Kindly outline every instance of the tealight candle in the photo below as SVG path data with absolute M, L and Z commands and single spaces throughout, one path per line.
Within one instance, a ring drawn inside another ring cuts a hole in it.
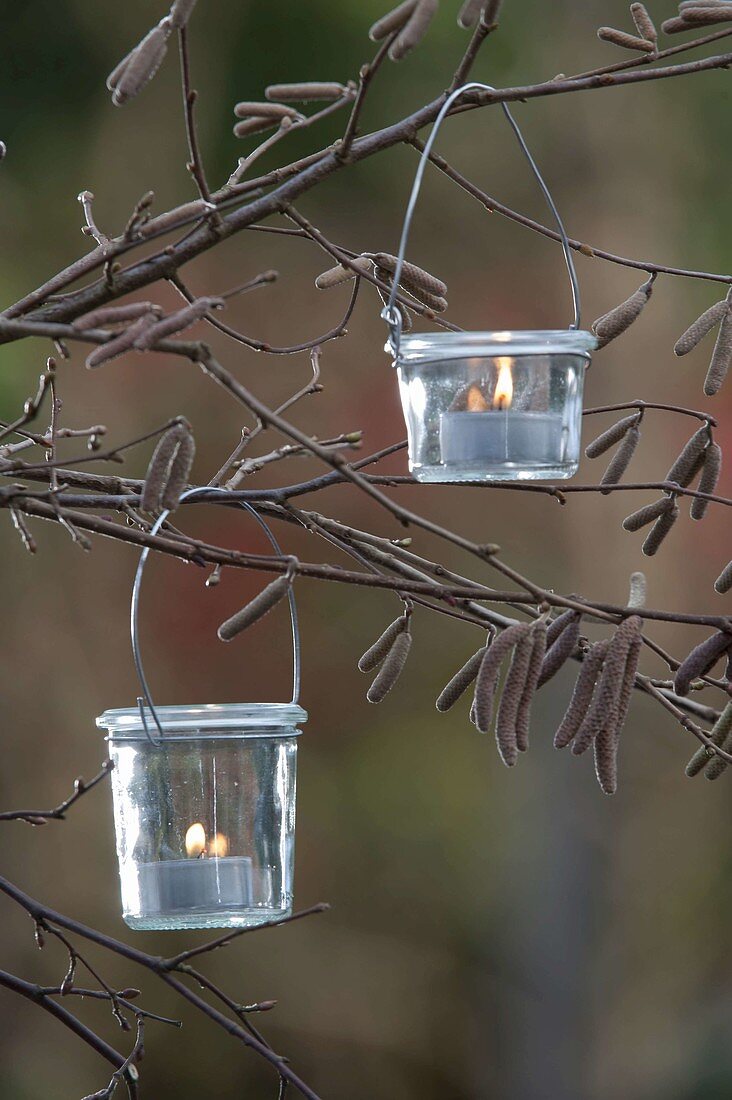
M 183 911 L 188 912 L 234 909 L 252 904 L 252 860 L 248 857 L 227 857 L 228 839 L 222 834 L 215 834 L 207 848 L 205 831 L 202 824 L 197 822 L 190 826 L 186 834 L 185 844 L 188 858 L 163 860 L 141 864 L 138 868 L 138 883 L 141 908 L 149 915 L 172 916 Z

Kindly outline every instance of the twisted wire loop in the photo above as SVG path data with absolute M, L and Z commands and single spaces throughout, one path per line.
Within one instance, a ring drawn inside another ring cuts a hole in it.
M 456 89 L 448 95 L 436 118 L 421 154 L 405 214 L 389 298 L 380 315 L 389 327 L 391 346 L 395 359 L 398 359 L 402 327 L 402 318 L 396 303 L 399 283 L 404 263 L 410 229 L 426 166 L 440 127 L 454 102 L 470 90 L 496 91 L 495 87 L 479 82 L 469 82 Z M 579 329 L 581 311 L 579 286 L 574 263 L 565 227 L 548 187 L 507 104 L 502 102 L 502 110 L 537 181 L 558 228 L 571 289 L 573 319 L 569 329 Z
M 136 698 L 144 731 L 150 743 L 157 747 L 162 743 L 156 740 L 150 729 L 146 713 L 146 706 L 161 739 L 164 732 L 157 710 L 153 702 L 141 655 L 139 635 L 139 607 L 143 572 L 151 547 L 143 548 L 137 568 L 133 584 L 130 615 L 131 640 L 134 663 L 143 694 Z M 291 586 L 288 593 L 293 651 L 293 685 L 291 702 L 294 706 L 299 700 L 301 681 L 301 644 L 296 602 L 293 590 Z M 278 541 L 266 521 L 249 503 L 239 500 L 238 504 L 253 516 L 265 533 L 276 555 L 281 558 L 289 558 L 283 553 Z M 225 499 L 230 496 L 228 490 L 211 487 L 189 489 L 180 495 L 180 502 L 202 496 L 204 504 L 212 499 Z M 170 514 L 169 509 L 162 512 L 151 528 L 151 535 L 156 535 Z M 290 567 L 295 564 L 295 559 L 290 557 Z

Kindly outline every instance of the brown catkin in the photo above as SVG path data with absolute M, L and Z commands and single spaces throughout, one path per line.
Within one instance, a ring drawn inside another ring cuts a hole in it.
M 269 102 L 240 101 L 234 106 L 234 114 L 238 119 L 261 118 L 269 118 L 277 120 L 288 118 L 292 120 L 298 119 L 300 115 L 295 109 L 284 104 Z
M 113 91 L 112 101 L 115 106 L 120 106 L 134 98 L 156 74 L 167 52 L 167 42 L 170 32 L 170 25 L 164 22 L 154 27 L 120 65 L 110 75 L 108 82 Z
M 601 486 L 607 486 L 617 484 L 628 467 L 640 440 L 640 430 L 636 427 L 631 427 L 627 431 L 601 479 Z M 601 489 L 602 493 L 606 494 L 609 489 Z
M 631 616 L 621 622 L 610 641 L 607 653 L 592 702 L 576 734 L 572 747 L 573 754 L 580 755 L 593 743 L 600 734 L 604 733 L 603 752 L 607 756 L 609 740 L 617 734 L 620 696 L 623 687 L 626 667 L 631 647 L 639 636 L 641 621 L 638 616 Z
M 597 32 L 597 37 L 601 40 L 606 41 L 621 47 L 637 51 L 649 52 L 653 52 L 655 48 L 653 42 L 641 37 L 635 36 L 614 28 L 608 27 L 600 27 Z
M 249 603 L 219 626 L 217 634 L 220 640 L 229 641 L 263 617 L 287 595 L 290 589 L 291 579 L 287 574 L 283 574 L 269 584 Z
M 568 708 L 554 737 L 554 747 L 558 749 L 566 747 L 574 738 L 586 714 L 592 700 L 596 682 L 604 661 L 609 644 L 606 639 L 591 646 L 585 654 Z
M 391 648 L 397 636 L 408 627 L 408 618 L 404 613 L 389 625 L 382 634 L 358 661 L 358 667 L 361 672 L 370 672 L 382 662 Z
M 171 466 L 184 438 L 190 435 L 190 430 L 186 424 L 174 424 L 159 439 L 149 463 L 144 482 L 140 505 L 143 511 L 158 512 L 163 506 L 163 496 L 169 481 Z
M 598 339 L 598 346 L 602 347 L 624 332 L 639 316 L 651 295 L 653 278 L 651 278 L 639 288 L 625 301 L 595 321 L 591 327 Z
M 351 261 L 357 270 L 339 264 L 320 274 L 314 282 L 317 289 L 328 289 L 353 279 L 360 273 L 367 273 L 371 271 L 372 263 L 371 258 L 360 256 Z
M 710 443 L 704 453 L 704 459 L 698 489 L 700 493 L 714 494 L 720 477 L 722 462 L 722 448 L 716 443 Z M 690 515 L 693 520 L 702 520 L 707 510 L 709 501 L 697 496 L 692 500 Z
M 169 13 L 170 23 L 173 28 L 182 28 L 186 25 L 196 4 L 196 0 L 174 0 Z
M 498 750 L 502 760 L 508 768 L 516 764 L 519 750 L 516 725 L 517 714 L 526 683 L 533 644 L 531 633 L 527 631 L 516 645 L 502 691 L 497 714 L 495 733 Z
M 135 347 L 140 350 L 149 349 L 161 339 L 183 331 L 198 321 L 211 311 L 224 307 L 224 302 L 222 298 L 202 297 L 180 310 L 158 321 L 143 332 L 135 342 Z
M 542 671 L 544 658 L 546 653 L 547 625 L 545 621 L 540 619 L 533 626 L 530 637 L 531 643 L 530 659 L 523 690 L 517 711 L 515 724 L 517 745 L 520 752 L 528 751 L 530 726 L 531 709 Z
M 640 2 L 635 2 L 630 5 L 630 10 L 634 23 L 639 34 L 648 41 L 655 45 L 658 37 L 656 27 L 644 4 Z
M 401 4 L 374 23 L 369 30 L 369 37 L 374 41 L 381 41 L 406 24 L 417 4 L 417 0 L 405 0 Z
M 548 648 L 544 657 L 537 686 L 539 687 L 553 678 L 575 651 L 579 637 L 581 617 L 577 612 L 569 612 L 570 617 L 563 630 Z
M 643 507 L 632 513 L 623 520 L 623 528 L 630 532 L 638 531 L 669 511 L 673 509 L 674 499 L 670 496 L 664 496 L 659 499 Z
M 106 325 L 132 321 L 147 315 L 158 315 L 162 312 L 159 306 L 149 302 L 138 302 L 121 305 L 100 307 L 72 321 L 72 327 L 78 331 L 86 331 L 93 328 L 102 327 Z
M 641 648 L 640 619 L 633 617 L 632 633 L 616 707 L 612 715 L 605 723 L 595 739 L 594 746 L 595 770 L 599 785 L 605 794 L 612 795 L 617 791 L 617 758 L 619 739 L 626 719 L 635 682 Z
M 696 646 L 687 656 L 681 664 L 676 672 L 674 680 L 674 690 L 678 695 L 687 696 L 692 682 L 699 677 L 706 675 L 729 649 L 732 645 L 732 634 L 722 631 L 718 631 Z
M 444 297 L 447 293 L 447 285 L 441 280 L 425 270 L 411 263 L 404 261 L 400 277 L 400 284 L 410 291 L 421 291 L 439 298 Z M 373 258 L 377 265 L 392 274 L 396 271 L 397 263 L 397 257 L 384 253 L 375 253 Z
M 710 736 L 719 730 L 718 736 L 719 740 L 714 742 L 727 753 L 732 753 L 732 703 L 728 703 L 722 712 L 714 727 Z M 716 780 L 728 768 L 728 763 L 720 757 L 715 755 L 709 762 L 705 772 L 705 778 L 711 781 Z
M 133 348 L 137 339 L 149 328 L 154 324 L 157 318 L 155 314 L 147 314 L 136 321 L 118 335 L 93 350 L 86 359 L 86 368 L 93 369 L 122 355 Z
M 386 695 L 392 690 L 403 670 L 411 647 L 412 635 L 407 629 L 398 634 L 379 671 L 367 693 L 367 700 L 375 704 L 381 702 Z
M 476 680 L 475 697 L 475 723 L 480 732 L 487 733 L 491 724 L 494 696 L 502 661 L 508 653 L 531 629 L 530 623 L 516 623 L 502 631 L 488 648 L 485 654 Z
M 193 435 L 187 427 L 181 426 L 178 445 L 172 457 L 166 483 L 161 496 L 161 504 L 164 509 L 173 510 L 177 507 L 181 495 L 187 487 L 190 474 L 195 456 L 195 441 Z
M 267 100 L 276 102 L 283 101 L 306 102 L 315 101 L 333 101 L 342 97 L 347 91 L 345 86 L 336 82 L 304 82 L 300 83 L 270 85 L 265 90 L 265 96 Z
M 728 302 L 724 299 L 714 304 L 697 318 L 684 332 L 677 341 L 674 347 L 674 354 L 679 357 L 686 355 L 699 343 L 724 316 L 729 308 Z
M 719 769 L 719 775 L 726 767 L 726 762 L 715 756 L 707 746 L 702 745 L 694 754 L 686 766 L 685 772 L 688 777 L 693 777 L 703 770 L 706 766 L 717 762 L 722 765 Z M 720 748 L 732 730 L 732 703 L 728 703 L 707 735 L 713 744 Z
M 288 124 L 290 120 L 286 119 L 279 120 L 272 117 L 259 117 L 255 118 L 251 118 L 237 122 L 233 128 L 233 135 L 238 138 L 243 138 L 252 134 L 257 134 L 276 127 Z
M 688 440 L 667 474 L 665 480 L 684 487 L 688 486 L 700 469 L 705 457 L 705 451 L 710 441 L 709 425 L 705 424 Z
M 663 512 L 656 521 L 642 544 L 642 553 L 647 556 L 654 556 L 671 530 L 679 516 L 679 507 L 674 498 L 670 498 L 672 502 L 671 507 Z
M 465 0 L 459 13 L 457 21 L 459 26 L 465 30 L 475 25 L 479 17 L 486 0 Z
M 471 656 L 452 678 L 442 691 L 436 702 L 437 710 L 444 713 L 452 707 L 474 681 L 477 675 L 484 656 L 488 647 L 484 646 Z
M 402 59 L 421 41 L 438 9 L 439 0 L 418 0 L 410 16 L 389 48 L 389 56 L 394 62 Z
M 572 620 L 578 613 L 572 609 L 567 609 L 548 623 L 547 634 L 547 648 L 551 648 Z
M 588 444 L 585 450 L 586 458 L 596 458 L 603 454 L 621 439 L 631 427 L 639 425 L 639 413 L 622 418 Z
M 732 309 L 728 309 L 727 313 L 722 320 L 704 385 L 704 393 L 708 396 L 715 396 L 724 382 L 732 361 Z
M 691 23 L 693 27 L 711 25 L 718 23 L 730 21 L 732 17 L 732 4 L 723 6 L 712 6 L 701 4 L 686 7 L 683 11 L 683 18 L 687 23 Z
M 730 561 L 720 574 L 714 584 L 715 590 L 720 594 L 724 594 L 732 588 L 732 561 Z

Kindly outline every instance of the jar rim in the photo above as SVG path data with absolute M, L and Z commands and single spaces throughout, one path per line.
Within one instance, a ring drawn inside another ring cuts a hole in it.
M 195 737 L 199 731 L 226 730 L 231 736 L 235 731 L 241 736 L 281 736 L 283 727 L 295 733 L 294 727 L 307 721 L 308 713 L 296 703 L 229 703 L 156 706 L 156 710 L 164 732 Z M 110 739 L 142 736 L 146 737 L 139 706 L 109 709 L 95 719 L 98 728 L 107 730 Z M 156 733 L 153 719 L 146 714 L 151 732 Z
M 589 358 L 589 353 L 597 347 L 598 341 L 594 334 L 585 330 L 562 329 L 548 330 L 446 331 L 408 334 L 401 337 L 398 354 L 395 358 L 395 365 L 404 362 L 421 362 L 426 363 L 447 359 L 480 356 L 550 354 L 576 354 Z M 393 347 L 388 342 L 385 349 L 393 354 Z

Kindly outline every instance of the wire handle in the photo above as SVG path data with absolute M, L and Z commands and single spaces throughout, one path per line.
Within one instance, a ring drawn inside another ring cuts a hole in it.
M 161 745 L 151 733 L 145 712 L 146 703 L 161 739 L 164 732 L 155 706 L 153 702 L 142 662 L 139 639 L 139 604 L 143 572 L 151 547 L 143 548 L 137 568 L 133 584 L 130 615 L 131 641 L 134 662 L 142 692 L 137 701 L 144 730 L 149 741 L 156 746 Z M 293 689 L 291 702 L 294 706 L 299 700 L 301 681 L 301 645 L 296 602 L 293 590 L 291 586 L 288 593 L 293 649 Z M 253 516 L 264 531 L 277 556 L 285 557 L 277 540 L 266 521 L 249 503 L 240 500 L 236 502 Z M 226 498 L 231 495 L 228 490 L 211 487 L 201 487 L 188 490 L 181 494 L 179 501 L 190 500 L 198 495 L 205 496 L 204 504 L 213 497 Z M 156 535 L 170 514 L 171 508 L 162 512 L 151 528 L 151 535 Z
M 390 341 L 395 358 L 398 358 L 402 327 L 402 317 L 395 304 L 412 220 L 428 159 L 441 124 L 455 101 L 466 92 L 472 90 L 496 91 L 495 87 L 479 82 L 469 82 L 451 92 L 440 109 L 421 154 L 406 210 L 399 246 L 397 260 L 388 301 L 381 312 L 381 316 L 389 325 Z M 549 190 L 515 120 L 505 102 L 501 102 L 501 106 L 544 196 L 558 227 L 571 288 L 573 308 L 573 321 L 569 329 L 580 329 L 580 294 L 575 267 L 565 227 Z

